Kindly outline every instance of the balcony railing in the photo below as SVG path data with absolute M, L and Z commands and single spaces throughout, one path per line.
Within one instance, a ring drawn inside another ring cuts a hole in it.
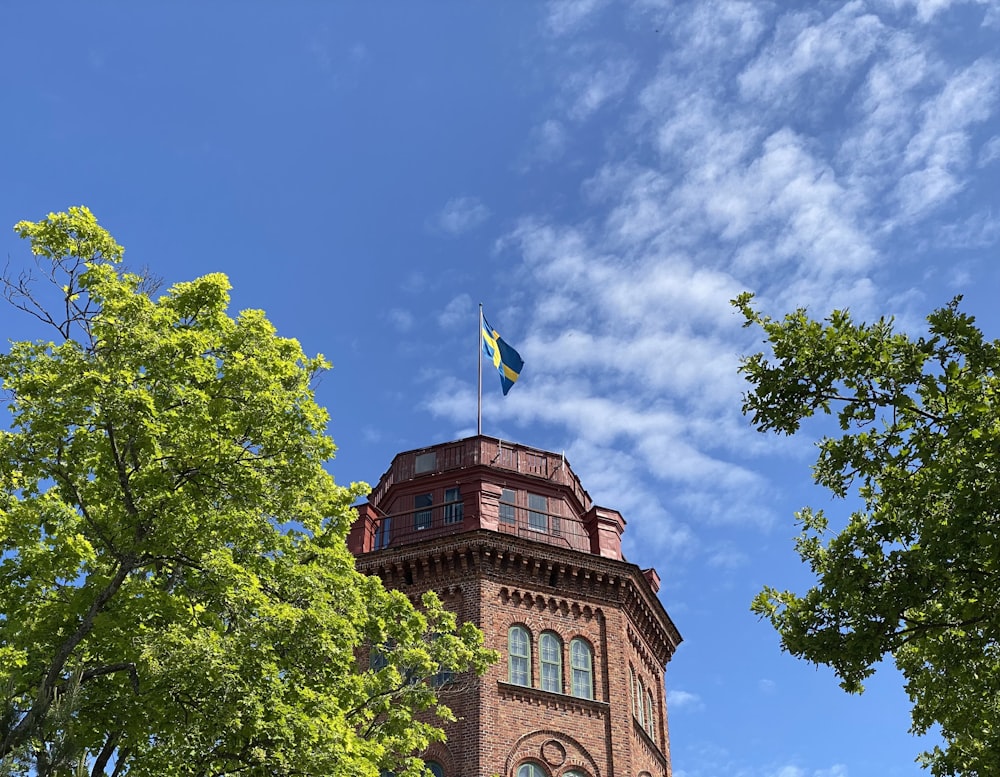
M 586 512 L 591 506 L 590 498 L 577 477 L 568 467 L 563 456 L 492 438 L 477 436 L 416 451 L 411 451 L 397 455 L 390 468 L 382 477 L 370 495 L 369 500 L 373 505 L 380 505 L 389 489 L 395 484 L 407 481 L 426 474 L 438 473 L 480 465 L 543 478 L 550 482 L 565 486 L 580 504 L 580 512 Z
M 462 502 L 453 502 L 384 516 L 376 521 L 372 551 L 420 542 L 437 537 L 468 531 L 480 527 L 467 525 Z M 590 538 L 580 520 L 515 506 L 513 515 L 502 516 L 496 527 L 497 531 L 561 547 L 590 552 Z

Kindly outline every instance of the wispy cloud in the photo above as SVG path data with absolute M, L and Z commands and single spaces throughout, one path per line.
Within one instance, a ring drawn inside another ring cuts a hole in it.
M 471 296 L 463 293 L 451 299 L 438 316 L 438 322 L 441 327 L 449 329 L 467 324 L 472 332 L 475 325 L 475 310 Z
M 433 227 L 451 236 L 461 235 L 482 225 L 491 215 L 489 208 L 476 197 L 463 196 L 449 200 L 432 221 Z
M 763 446 L 739 414 L 738 355 L 755 348 L 727 301 L 744 289 L 754 290 L 768 309 L 850 307 L 860 315 L 873 313 L 889 298 L 903 306 L 921 301 L 912 284 L 886 289 L 879 285 L 899 233 L 954 201 L 979 165 L 992 165 L 1000 152 L 995 138 L 973 146 L 973 131 L 997 112 L 998 65 L 990 59 L 954 64 L 899 18 L 903 8 L 855 1 L 798 12 L 782 6 L 724 0 L 682 5 L 642 1 L 629 10 L 631 23 L 652 24 L 672 41 L 656 62 L 603 46 L 593 18 L 612 11 L 597 4 L 551 5 L 546 30 L 561 35 L 566 50 L 549 120 L 534 129 L 534 143 L 554 155 L 564 151 L 569 131 L 611 104 L 628 113 L 616 125 L 616 135 L 577 192 L 587 216 L 571 222 L 547 212 L 528 213 L 497 244 L 497 254 L 513 269 L 518 289 L 516 327 L 504 331 L 527 361 L 517 388 L 502 402 L 487 396 L 485 405 L 493 424 L 522 431 L 544 425 L 566 439 L 567 456 L 593 493 L 636 519 L 625 540 L 683 558 L 695 554 L 720 569 L 736 569 L 744 558 L 737 547 L 709 539 L 707 527 L 769 528 L 772 483 L 747 457 Z M 921 237 L 956 244 L 995 241 L 994 219 L 980 215 Z M 475 397 L 444 384 L 427 405 L 459 425 Z M 926 4 L 909 11 L 926 15 L 944 11 Z

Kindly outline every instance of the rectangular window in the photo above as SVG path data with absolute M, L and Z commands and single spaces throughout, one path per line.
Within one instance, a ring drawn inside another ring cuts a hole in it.
M 529 512 L 528 519 L 529 527 L 534 530 L 544 532 L 548 532 L 548 511 L 547 498 L 544 496 L 528 493 L 528 502 Z
M 431 527 L 432 517 L 432 512 L 431 508 L 433 503 L 432 493 L 416 495 L 414 503 L 415 510 L 414 517 L 414 529 L 419 530 L 425 529 Z
M 387 517 L 383 517 L 377 524 L 375 538 L 375 550 L 379 550 L 388 547 L 390 540 L 391 519 Z
M 463 504 L 461 500 L 460 490 L 458 487 L 446 489 L 444 501 L 444 523 L 447 524 L 461 523 L 463 519 Z
M 436 452 L 432 451 L 419 454 L 415 457 L 415 474 L 422 474 L 436 470 Z
M 516 523 L 516 492 L 511 489 L 503 489 L 500 500 L 499 511 L 499 520 L 502 522 L 512 524 Z

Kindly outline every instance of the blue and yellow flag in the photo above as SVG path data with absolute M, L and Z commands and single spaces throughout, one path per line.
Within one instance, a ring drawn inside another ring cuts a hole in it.
M 506 395 L 518 378 L 523 367 L 524 362 L 516 350 L 505 342 L 483 317 L 482 322 L 482 342 L 483 352 L 492 362 L 499 372 L 503 394 Z

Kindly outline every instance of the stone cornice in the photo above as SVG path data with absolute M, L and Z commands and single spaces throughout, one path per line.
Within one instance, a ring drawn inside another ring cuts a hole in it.
M 526 577 L 541 594 L 563 599 L 570 590 L 573 597 L 621 606 L 640 632 L 659 663 L 665 666 L 682 639 L 677 629 L 638 566 L 630 563 L 538 542 L 507 534 L 482 529 L 475 531 L 442 536 L 420 543 L 371 552 L 357 558 L 357 569 L 368 574 L 379 574 L 391 585 L 427 585 L 437 580 L 453 586 L 456 577 L 482 576 L 511 584 L 510 575 L 516 573 Z

